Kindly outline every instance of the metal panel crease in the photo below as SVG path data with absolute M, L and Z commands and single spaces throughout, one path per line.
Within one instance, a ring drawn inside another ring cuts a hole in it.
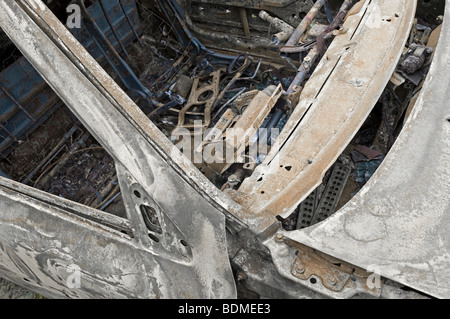
M 277 215 L 287 217 L 322 181 L 323 176 L 347 146 L 370 113 L 393 73 L 408 37 L 414 18 L 416 1 L 400 1 L 372 0 L 364 2 L 359 11 L 349 13 L 343 26 L 344 32 L 336 37 L 301 93 L 300 101 L 264 163 L 257 168 L 252 176 L 243 182 L 234 198 L 253 215 L 256 230 L 262 231 L 272 224 Z
M 447 228 L 450 223 L 450 204 L 448 198 L 450 191 L 450 141 L 448 137 L 450 133 L 450 79 L 447 73 L 441 71 L 450 68 L 450 58 L 448 54 L 450 47 L 450 2 L 446 0 L 446 10 L 443 29 L 432 66 L 417 103 L 395 145 L 380 168 L 359 194 L 331 218 L 315 226 L 299 231 L 282 234 L 293 240 L 355 265 L 374 271 L 383 276 L 438 298 L 450 298 L 450 235 Z
M 208 189 L 204 176 L 196 178 L 192 164 L 183 159 L 181 154 L 151 123 L 128 97 L 45 6 L 42 1 L 19 1 L 0 1 L 0 25 L 31 63 L 92 134 L 113 157 L 117 164 L 121 183 L 128 192 L 136 185 L 142 188 L 156 211 L 164 217 L 161 238 L 155 241 L 142 227 L 144 220 L 131 196 L 139 197 L 134 192 L 124 197 L 133 235 L 128 247 L 114 250 L 111 256 L 128 263 L 142 266 L 142 275 L 148 274 L 152 279 L 139 279 L 135 282 L 150 282 L 154 287 L 148 287 L 139 293 L 134 290 L 140 287 L 132 284 L 123 286 L 131 296 L 149 297 L 149 291 L 156 291 L 153 297 L 168 298 L 236 298 L 236 289 L 227 251 L 224 210 L 217 202 L 232 202 L 218 192 L 211 192 L 206 198 L 198 189 Z M 4 251 L 14 251 L 1 255 L 23 260 L 28 256 L 26 264 L 33 264 L 33 253 L 56 244 L 57 238 L 30 240 L 44 229 L 66 229 L 67 233 L 61 238 L 73 243 L 73 262 L 81 267 L 84 274 L 94 274 L 103 267 L 89 261 L 94 258 L 104 266 L 101 254 L 103 245 L 93 243 L 109 242 L 92 227 L 62 220 L 74 218 L 70 215 L 48 219 L 57 207 L 43 207 L 42 203 L 25 199 L 9 199 L 5 194 L 0 201 L 5 205 L 11 202 L 18 206 L 17 210 L 0 209 L 0 225 L 5 228 L 5 234 L 14 235 L 9 221 L 16 211 L 26 221 L 33 215 L 43 215 L 33 223 L 22 222 L 29 234 L 18 234 L 19 238 L 28 238 L 28 252 L 20 252 L 14 236 L 3 238 Z M 42 290 L 43 276 L 56 280 L 49 269 L 37 263 L 36 267 L 43 274 L 33 286 L 25 271 L 16 270 L 25 275 L 19 283 L 35 288 L 37 283 Z M 184 242 L 171 242 L 169 229 L 179 229 Z M 184 251 L 185 258 L 181 258 L 171 250 L 185 249 L 179 246 L 189 246 L 192 258 Z M 90 239 L 78 242 L 79 234 L 85 234 Z M 201 188 L 193 184 L 192 180 L 203 184 Z M 97 291 L 98 295 L 109 296 L 102 291 Z M 55 277 L 61 286 L 63 278 Z M 139 273 L 139 269 L 134 268 L 130 273 Z M 179 194 L 175 197 L 167 196 L 168 193 Z M 163 248 L 153 249 L 157 244 L 161 244 Z M 113 246 L 119 244 L 111 238 Z M 27 194 L 34 191 L 26 188 Z

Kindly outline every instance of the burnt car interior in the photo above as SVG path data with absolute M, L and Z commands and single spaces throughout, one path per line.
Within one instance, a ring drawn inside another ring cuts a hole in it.
M 444 21 L 445 1 L 306 0 L 112 0 L 64 0 L 42 2 L 136 105 L 139 113 L 184 154 L 197 173 L 203 175 L 213 193 L 222 194 L 240 209 L 223 210 L 226 254 L 232 274 L 231 284 L 236 294 L 205 294 L 243 298 L 342 297 L 431 298 L 431 293 L 388 278 L 382 278 L 382 288 L 365 285 L 370 271 L 336 259 L 277 233 L 278 228 L 285 234 L 308 229 L 330 218 L 361 193 L 390 152 L 414 110 L 433 61 Z M 135 202 L 150 248 L 156 256 L 170 255 L 181 264 L 196 258 L 197 250 L 182 226 L 144 186 L 140 187 L 121 159 L 95 130 L 91 129 L 73 105 L 10 38 L 11 33 L 0 29 L 0 172 L 5 190 L 23 193 L 35 188 L 34 197 L 47 204 L 58 198 L 65 201 L 57 205 L 82 219 L 110 228 L 128 240 L 137 239 L 135 221 L 130 213 L 130 203 Z M 51 286 L 50 293 L 39 275 L 35 275 L 37 284 L 31 284 L 5 270 L 0 275 L 50 298 L 61 296 L 68 297 L 116 297 L 107 290 L 89 289 L 87 295 Z M 281 242 L 288 247 L 279 255 L 294 253 L 286 276 L 273 247 Z M 185 193 L 167 189 L 155 176 L 156 194 L 170 198 L 186 197 Z M 179 297 L 185 295 L 160 291 L 154 295 L 140 291 L 127 294 L 124 290 L 118 295 L 132 297 Z M 20 0 L 18 6 L 28 13 L 34 1 Z M 97 122 L 114 126 L 113 118 Z M 177 243 L 169 245 L 168 232 Z M 85 256 L 84 264 L 98 256 Z M 274 238 L 273 244 L 262 244 L 269 238 Z M 76 97 L 78 88 L 74 86 L 71 93 Z M 287 284 L 289 275 L 296 281 Z M 171 266 L 161 261 L 162 268 Z M 163 282 L 165 277 L 154 276 Z

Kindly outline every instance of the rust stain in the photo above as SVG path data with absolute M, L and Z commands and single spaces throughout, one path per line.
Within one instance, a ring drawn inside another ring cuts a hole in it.
M 302 244 L 297 243 L 290 239 L 284 238 L 283 241 L 286 245 L 296 248 L 298 253 L 291 267 L 291 274 L 297 278 L 303 280 L 315 280 L 315 276 L 319 278 L 323 286 L 332 291 L 340 292 L 346 289 L 353 289 L 356 284 L 366 292 L 374 296 L 379 297 L 381 293 L 381 287 L 369 287 L 367 283 L 372 274 L 360 268 L 315 250 Z M 380 284 L 384 284 L 384 279 L 380 279 Z
M 368 24 L 361 23 L 362 14 L 350 16 L 344 25 L 348 32 L 337 36 L 327 52 L 328 59 L 323 59 L 303 90 L 300 98 L 300 102 L 265 162 L 257 168 L 252 176 L 244 181 L 239 189 L 240 193 L 247 194 L 246 199 L 236 195 L 234 199 L 246 209 L 251 216 L 266 212 L 266 218 L 261 219 L 257 227 L 257 232 L 262 232 L 273 223 L 278 215 L 285 217 L 320 184 L 324 173 L 330 167 L 352 139 L 372 109 L 390 78 L 402 51 L 414 18 L 415 4 L 411 2 L 379 0 L 372 1 L 372 5 L 377 5 L 382 9 L 381 16 L 394 16 L 394 13 L 402 13 L 390 22 L 376 21 L 382 23 L 381 28 L 375 28 Z

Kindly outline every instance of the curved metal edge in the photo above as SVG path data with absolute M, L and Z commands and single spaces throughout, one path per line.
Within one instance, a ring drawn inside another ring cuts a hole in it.
M 147 253 L 147 262 L 156 284 L 165 286 L 165 282 L 172 282 L 167 289 L 159 297 L 236 298 L 236 288 L 227 252 L 224 215 L 216 202 L 225 204 L 218 191 L 211 190 L 211 195 L 205 197 L 192 183 L 199 183 L 202 179 L 194 173 L 188 161 L 182 158 L 179 152 L 143 115 L 136 106 L 55 17 L 41 0 L 8 1 L 2 0 L 0 4 L 0 25 L 30 62 L 97 139 L 134 180 L 139 184 L 183 234 L 193 254 L 192 261 L 186 265 L 167 254 L 154 253 L 147 241 L 139 241 L 140 237 L 132 244 Z M 42 217 L 39 228 L 27 227 L 33 234 L 38 233 L 44 228 L 69 229 L 74 239 L 78 238 L 75 225 L 57 219 L 54 224 Z M 85 264 L 80 258 L 97 258 L 96 249 L 102 248 L 93 244 L 85 254 L 73 254 L 75 263 Z M 5 205 L 0 212 L 0 226 L 9 227 L 9 216 L 14 216 L 14 211 L 9 211 Z M 14 243 L 24 240 L 24 233 L 16 233 L 17 237 L 3 238 L 9 248 L 15 247 Z M 40 211 L 30 207 L 24 198 L 18 204 L 24 213 Z M 136 223 L 142 222 L 142 217 L 129 220 L 134 232 L 140 229 Z M 45 248 L 40 241 L 29 242 L 31 250 Z M 169 281 L 157 274 L 161 272 L 172 274 L 175 281 Z M 131 203 L 127 208 L 127 214 L 139 215 L 139 211 L 130 209 Z M 200 183 L 204 192 L 208 193 L 209 183 Z M 22 227 L 24 222 L 18 221 L 11 227 Z M 91 237 L 99 236 L 94 229 L 90 229 Z M 174 162 L 179 164 L 179 172 L 174 167 Z M 211 197 L 215 198 L 213 206 Z
M 450 203 L 449 199 L 450 189 L 450 98 L 450 78 L 447 71 L 450 66 L 450 1 L 447 1 L 443 29 L 430 71 L 416 105 L 396 143 L 379 169 L 366 186 L 343 208 L 329 219 L 315 226 L 299 231 L 283 233 L 286 237 L 363 268 L 378 272 L 382 276 L 388 278 L 434 297 L 443 298 L 450 298 Z
M 336 37 L 306 85 L 301 94 L 299 103 L 264 163 L 257 168 L 251 177 L 244 180 L 234 198 L 239 204 L 248 209 L 250 214 L 258 217 L 259 232 L 263 230 L 271 224 L 277 215 L 288 217 L 302 201 L 322 182 L 323 176 L 345 149 L 371 112 L 388 82 L 399 60 L 413 23 L 416 5 L 414 1 L 400 1 L 374 0 L 366 2 L 359 12 L 348 15 L 343 27 L 346 32 Z
M 139 110 L 135 104 L 122 90 L 119 86 L 103 69 L 82 46 L 60 22 L 55 19 L 51 11 L 47 9 L 44 3 L 40 0 L 20 0 L 34 11 L 34 16 L 38 18 L 60 38 L 58 44 L 66 51 L 71 53 L 69 55 L 80 68 L 88 71 L 86 75 L 122 114 L 146 139 L 161 157 L 164 158 L 171 168 L 187 182 L 212 205 L 223 213 L 227 219 L 229 227 L 236 232 L 247 227 L 245 217 L 242 213 L 242 207 L 236 203 L 229 197 L 218 189 L 197 169 L 187 157 L 183 155 L 173 143 Z M 83 65 L 89 65 L 91 68 L 84 68 Z

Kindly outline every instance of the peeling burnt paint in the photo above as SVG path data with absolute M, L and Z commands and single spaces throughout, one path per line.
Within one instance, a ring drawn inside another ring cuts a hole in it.
M 448 298 L 449 263 L 448 216 L 449 207 L 447 194 L 450 188 L 448 164 L 449 158 L 448 127 L 448 103 L 442 101 L 448 101 L 448 77 L 439 71 L 449 65 L 448 53 L 449 45 L 448 32 L 442 32 L 431 69 L 415 107 L 396 143 L 379 170 L 360 193 L 332 218 L 309 229 L 286 235 L 294 241 L 314 247 L 334 256 L 366 268 L 376 264 L 381 275 L 419 290 L 438 298 Z M 446 18 L 450 13 L 450 8 L 446 7 Z M 444 21 L 443 29 L 448 25 L 448 21 Z
M 249 211 L 250 215 L 264 216 L 257 227 L 260 232 L 269 226 L 277 215 L 287 217 L 321 182 L 323 175 L 342 152 L 367 117 L 392 74 L 405 43 L 414 18 L 415 2 L 390 2 L 388 6 L 384 1 L 365 2 L 366 8 L 348 17 L 343 27 L 347 31 L 335 39 L 313 75 L 306 85 L 301 94 L 299 103 L 276 144 L 264 163 L 256 169 L 255 173 L 242 184 L 234 199 Z M 383 26 L 383 33 L 369 26 L 368 19 L 378 19 L 377 23 Z M 363 14 L 371 7 L 381 8 L 380 16 L 373 17 L 369 14 Z M 395 13 L 399 16 L 388 23 L 384 21 L 388 17 L 394 17 Z M 286 170 L 283 166 L 291 166 L 291 170 Z M 256 181 L 262 177 L 261 183 Z M 375 48 L 372 43 L 378 43 Z M 354 81 L 359 83 L 356 87 Z
M 227 259 L 225 235 L 225 221 L 223 215 L 219 212 L 194 190 L 176 173 L 169 178 L 165 172 L 173 170 L 149 144 L 149 138 L 145 138 L 148 133 L 130 123 L 142 122 L 142 114 L 127 97 L 123 105 L 127 105 L 130 112 L 126 112 L 120 107 L 103 108 L 110 102 L 102 93 L 104 89 L 95 93 L 95 86 L 73 65 L 69 64 L 67 58 L 50 43 L 45 47 L 38 43 L 44 39 L 34 24 L 16 4 L 0 3 L 5 7 L 3 21 L 9 21 L 10 28 L 3 27 L 13 38 L 20 33 L 26 34 L 17 45 L 27 54 L 29 59 L 69 106 L 74 106 L 74 112 L 83 120 L 89 122 L 87 127 L 95 128 L 94 134 L 118 161 L 126 164 L 126 170 L 131 172 L 136 180 L 158 204 L 185 235 L 188 243 L 202 252 L 198 254 L 194 251 L 194 263 L 185 265 L 177 263 L 166 256 L 156 257 L 149 246 L 145 248 L 147 262 L 143 263 L 150 274 L 162 287 L 157 294 L 161 297 L 172 298 L 184 293 L 184 297 L 233 297 L 235 293 L 230 267 Z M 82 62 L 86 58 L 91 71 L 95 65 L 100 74 L 96 79 L 106 79 L 110 86 L 102 86 L 108 88 L 108 99 L 112 94 L 114 102 L 126 96 L 117 86 L 79 45 L 76 43 L 61 24 L 53 29 L 66 37 L 66 44 L 79 46 L 71 51 L 78 54 Z M 97 258 L 100 247 L 95 244 L 91 244 L 92 251 L 74 250 L 80 252 L 81 256 L 73 256 L 83 270 L 86 263 L 82 260 L 88 260 L 93 257 Z M 201 250 L 202 242 L 196 241 L 205 239 L 194 237 L 204 228 L 223 234 L 216 234 L 217 241 L 208 240 L 209 250 Z M 74 232 L 71 237 L 84 239 L 83 243 L 91 242 L 97 235 L 95 231 L 89 229 L 82 232 Z M 160 193 L 160 188 L 155 188 L 152 177 L 146 173 L 149 163 L 155 178 L 166 185 L 164 193 Z M 165 195 L 169 188 L 177 192 L 187 191 L 186 195 L 175 201 Z M 137 219 L 131 219 L 131 226 L 135 236 L 144 236 L 133 222 Z M 105 112 L 114 112 L 110 116 L 116 123 L 99 121 L 106 116 Z M 210 259 L 208 268 L 203 268 L 205 254 L 216 256 Z M 79 94 L 75 97 L 71 90 L 64 93 L 65 88 L 78 87 Z M 51 22 L 53 17 L 46 11 L 41 12 Z M 170 279 L 164 273 L 176 271 L 177 275 L 173 274 Z M 185 207 L 188 213 L 179 212 L 178 207 Z M 137 212 L 129 208 L 129 214 L 136 216 Z M 136 140 L 135 146 L 124 141 Z M 115 256 L 125 262 L 130 258 Z M 87 277 L 96 272 L 86 270 Z M 153 128 L 156 138 L 161 133 Z M 15 28 L 17 19 L 21 19 L 21 23 Z M 43 227 L 53 224 L 47 221 Z M 151 123 L 144 121 L 146 128 Z M 195 219 L 203 223 L 193 223 Z M 180 287 L 190 287 L 187 291 Z M 123 124 L 117 123 L 120 118 Z M 39 241 L 36 245 L 44 245 Z M 48 63 L 50 56 L 52 64 Z M 54 222 L 54 226 L 61 223 Z M 135 254 L 134 249 L 129 252 Z M 145 294 L 150 295 L 151 290 Z M 117 144 L 122 139 L 123 143 Z M 126 158 L 132 154 L 132 158 Z
M 365 283 L 369 274 L 358 268 L 321 252 L 322 247 L 309 248 L 296 242 L 303 240 L 312 246 L 326 242 L 313 240 L 314 234 L 278 232 L 280 224 L 317 185 L 360 127 L 385 87 L 403 49 L 413 18 L 415 2 L 375 0 L 359 2 L 348 15 L 342 29 L 334 33 L 336 38 L 304 88 L 299 87 L 300 103 L 291 109 L 285 105 L 296 104 L 298 96 L 290 96 L 281 106 L 271 102 L 269 110 L 257 110 L 258 99 L 250 100 L 247 108 L 262 118 L 252 117 L 243 126 L 256 130 L 272 109 L 280 108 L 292 115 L 282 135 L 264 162 L 237 190 L 232 190 L 250 172 L 238 169 L 233 173 L 241 180 L 223 193 L 199 171 L 142 112 L 117 84 L 55 18 L 50 10 L 39 0 L 19 0 L 13 3 L 0 0 L 6 31 L 46 80 L 98 141 L 114 158 L 127 219 L 114 216 L 47 194 L 0 177 L 0 274 L 49 297 L 87 298 L 235 298 L 237 291 L 248 296 L 310 298 L 351 298 L 358 294 L 384 297 L 387 291 L 399 292 L 388 284 L 375 290 L 369 289 Z M 248 37 L 255 27 L 249 19 L 256 8 L 281 13 L 294 6 L 304 5 L 303 1 L 283 1 L 275 3 L 262 0 L 220 3 L 238 8 L 244 35 L 235 37 L 214 32 L 209 33 L 198 27 L 198 19 L 188 9 L 181 26 L 208 40 L 222 39 L 235 47 L 230 52 L 250 51 L 272 62 L 280 62 L 278 48 L 268 40 Z M 372 213 L 360 216 L 348 214 L 337 221 L 335 216 L 321 229 L 334 236 L 348 236 L 348 240 L 369 246 L 386 240 L 392 233 L 388 211 L 396 209 L 397 201 L 382 198 L 379 206 L 369 204 Z M 415 269 L 409 277 L 388 268 L 386 274 L 412 286 L 411 281 L 420 281 L 421 272 L 442 276 L 434 272 L 448 262 L 445 252 L 428 263 L 419 258 L 413 264 L 406 260 L 415 250 L 402 244 L 394 257 L 389 250 L 384 257 L 397 261 L 397 266 Z M 79 271 L 81 287 L 72 289 L 68 283 L 72 277 L 74 264 Z M 427 223 L 425 215 L 412 209 L 415 229 Z M 212 90 L 215 100 L 219 94 L 220 75 L 201 92 Z M 414 244 L 422 244 L 428 237 L 419 232 Z M 208 105 L 205 121 L 209 127 L 212 105 Z M 368 224 L 377 227 L 361 234 L 362 225 Z M 340 103 L 332 107 L 328 96 L 335 96 Z M 365 261 L 351 260 L 353 264 L 369 268 Z M 331 222 L 344 222 L 337 232 Z M 197 3 L 218 4 L 216 0 L 201 0 Z M 381 7 L 381 16 L 373 16 L 375 7 Z M 326 246 L 331 255 L 343 253 Z M 371 193 L 364 188 L 358 196 L 363 197 Z M 285 21 L 301 20 L 298 15 Z M 407 224 L 406 217 L 396 221 Z M 417 108 L 411 119 L 417 120 Z M 343 210 L 352 208 L 357 199 Z M 283 156 L 281 164 L 274 160 Z M 373 41 L 380 45 L 373 49 Z M 406 237 L 409 232 L 398 232 Z

